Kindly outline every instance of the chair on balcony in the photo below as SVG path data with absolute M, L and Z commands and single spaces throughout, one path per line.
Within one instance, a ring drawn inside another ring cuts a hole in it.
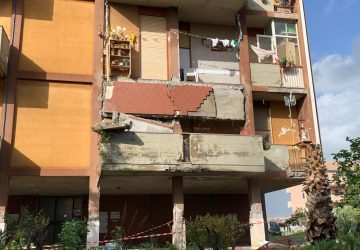
M 196 68 L 185 68 L 184 71 L 184 80 L 187 81 L 190 79 L 188 78 L 194 78 L 195 82 L 198 82 L 199 78 L 199 76 Z

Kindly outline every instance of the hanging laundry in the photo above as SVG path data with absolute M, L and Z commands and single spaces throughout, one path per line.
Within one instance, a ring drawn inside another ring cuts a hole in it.
M 222 39 L 224 40 L 220 40 L 219 39 L 220 43 L 221 41 L 224 47 L 228 47 L 230 44 L 230 40 L 226 39 Z
M 210 38 L 212 46 L 212 47 L 216 47 L 219 41 L 219 39 L 218 38 L 212 39 L 214 38 Z
M 260 60 L 264 60 L 264 59 L 269 57 L 271 56 L 273 60 L 273 63 L 276 63 L 279 59 L 275 51 L 266 50 L 256 47 L 252 45 L 251 46 L 252 50 L 254 51 Z
M 230 45 L 235 48 L 237 48 L 239 44 L 238 40 L 233 40 L 235 39 L 231 40 Z

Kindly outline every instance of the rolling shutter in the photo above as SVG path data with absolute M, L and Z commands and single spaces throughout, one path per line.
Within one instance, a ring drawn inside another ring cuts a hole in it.
M 168 79 L 167 68 L 167 31 L 166 18 L 164 17 L 146 16 L 142 15 L 140 16 L 141 36 L 141 78 L 146 79 L 153 79 L 166 80 Z

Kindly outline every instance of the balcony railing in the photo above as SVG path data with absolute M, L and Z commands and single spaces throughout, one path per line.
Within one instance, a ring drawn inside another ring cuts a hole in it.
M 299 145 L 289 146 L 288 151 L 289 149 L 289 167 L 291 171 L 304 171 L 305 169 L 306 158 L 308 153 L 308 149 L 307 149 L 306 145 L 298 144 Z
M 9 50 L 9 40 L 3 27 L 1 25 L 0 27 L 0 78 L 4 77 L 6 75 L 7 69 L 8 58 Z

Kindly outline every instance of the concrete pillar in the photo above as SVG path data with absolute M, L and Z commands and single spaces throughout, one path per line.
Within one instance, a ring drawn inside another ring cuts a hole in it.
M 7 206 L 8 198 L 8 176 L 6 172 L 0 170 L 0 231 L 4 231 L 6 229 L 5 216 Z
M 100 227 L 99 216 L 100 191 L 100 190 L 98 186 L 98 179 L 99 181 L 98 175 L 92 175 L 89 179 L 89 191 L 88 212 L 88 225 L 87 244 L 86 244 L 88 248 L 91 247 L 95 247 L 99 245 L 99 231 Z
M 262 198 L 261 203 L 262 201 L 262 206 L 264 221 L 265 225 L 264 223 L 265 229 L 265 238 L 268 242 L 269 238 L 268 231 L 268 225 L 267 214 L 266 210 L 265 195 L 266 194 L 262 193 Z
M 184 202 L 183 181 L 183 177 L 179 176 L 175 176 L 172 180 L 172 184 L 173 206 L 173 215 L 172 242 L 175 247 L 179 250 L 185 250 L 186 248 L 186 233 L 185 222 L 183 217 L 184 213 Z
M 260 185 L 261 184 L 257 181 L 249 178 L 248 183 L 249 205 L 250 205 L 249 222 L 251 224 L 253 224 L 250 229 L 251 247 L 253 248 L 257 248 L 261 245 L 261 241 L 264 241 L 266 239 L 265 226 L 265 222 L 262 201 L 262 195 Z

